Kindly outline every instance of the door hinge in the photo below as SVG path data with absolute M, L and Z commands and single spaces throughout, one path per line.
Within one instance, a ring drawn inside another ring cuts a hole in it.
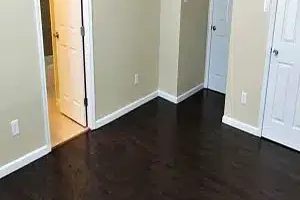
M 81 35 L 84 36 L 85 36 L 85 30 L 84 26 L 81 26 L 80 31 L 81 31 Z
M 87 108 L 88 104 L 88 99 L 86 98 L 84 98 L 84 104 Z

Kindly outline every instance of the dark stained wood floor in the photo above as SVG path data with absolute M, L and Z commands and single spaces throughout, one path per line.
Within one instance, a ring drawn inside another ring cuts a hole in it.
M 220 123 L 223 113 L 224 95 L 205 90 L 177 106 L 158 98 L 116 121 L 92 133 L 81 136 L 54 150 L 51 154 L 16 172 L 0 181 L 0 200 L 25 200 L 29 199 L 40 200 L 52 199 L 59 200 L 164 200 L 182 200 L 186 199 L 203 200 L 285 200 L 300 199 L 300 154 L 276 144 L 257 138 Z

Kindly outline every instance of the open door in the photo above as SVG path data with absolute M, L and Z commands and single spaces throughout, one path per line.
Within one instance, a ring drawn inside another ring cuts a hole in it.
M 81 0 L 52 0 L 52 9 L 55 14 L 53 36 L 55 41 L 56 55 L 55 54 L 58 76 L 58 83 L 60 112 L 82 125 L 86 127 L 85 88 L 85 81 L 83 48 L 82 23 L 82 7 Z
M 209 89 L 222 93 L 226 94 L 226 88 L 228 67 L 229 45 L 231 24 L 232 0 L 213 0 L 212 19 L 211 30 L 210 57 L 209 63 L 208 86 Z

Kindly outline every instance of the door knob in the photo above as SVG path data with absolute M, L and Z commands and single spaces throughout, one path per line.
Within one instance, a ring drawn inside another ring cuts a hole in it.
M 273 53 L 276 57 L 277 56 L 279 55 L 279 51 L 275 49 L 274 48 Z
M 216 26 L 212 26 L 212 30 L 215 31 L 216 31 L 217 27 L 216 29 Z
M 57 32 L 53 33 L 53 37 L 57 38 L 58 40 L 59 38 L 59 34 L 60 33 Z

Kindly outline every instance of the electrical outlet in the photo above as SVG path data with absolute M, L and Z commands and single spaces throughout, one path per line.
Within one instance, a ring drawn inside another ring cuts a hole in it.
M 15 136 L 20 134 L 19 125 L 19 120 L 17 119 L 12 121 L 11 122 L 12 135 Z
M 246 103 L 247 105 L 247 93 L 243 91 L 242 92 L 241 99 L 241 103 L 245 105 Z
M 134 79 L 134 83 L 135 85 L 139 84 L 139 74 L 135 74 Z

